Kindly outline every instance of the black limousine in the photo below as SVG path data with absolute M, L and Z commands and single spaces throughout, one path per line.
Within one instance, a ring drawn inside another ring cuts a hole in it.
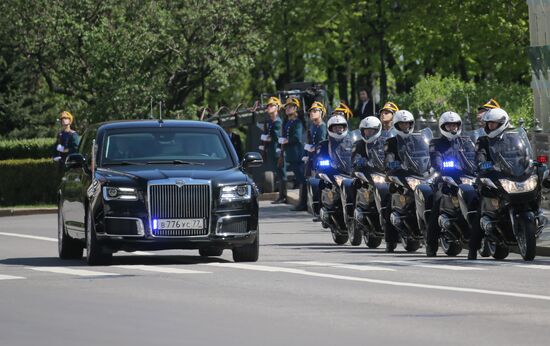
M 83 135 L 78 152 L 68 156 L 65 162 L 66 169 L 58 191 L 58 241 L 59 257 L 63 259 L 82 258 L 85 247 L 88 265 L 110 264 L 114 252 L 123 251 L 175 249 L 198 249 L 201 256 L 220 256 L 224 249 L 231 249 L 234 261 L 258 261 L 259 241 L 257 187 L 246 173 L 247 169 L 261 165 L 262 159 L 259 153 L 246 153 L 241 163 L 227 135 L 219 125 L 196 121 L 158 120 L 108 122 L 90 126 Z

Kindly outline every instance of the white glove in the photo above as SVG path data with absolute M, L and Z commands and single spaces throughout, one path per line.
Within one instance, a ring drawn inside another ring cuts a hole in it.
M 280 144 L 284 144 L 288 143 L 288 139 L 284 137 L 279 137 L 278 142 Z
M 309 158 L 307 156 L 303 156 L 305 157 L 302 157 L 302 161 L 305 163 L 307 163 L 307 162 Z
M 53 161 L 58 162 L 61 160 L 61 157 L 59 156 L 56 157 L 55 158 L 54 156 Z
M 59 144 L 58 144 L 56 148 L 57 151 L 60 152 L 64 152 L 65 148 L 63 145 Z
M 263 151 L 264 150 L 264 146 L 263 145 L 259 145 L 258 148 L 259 150 Z

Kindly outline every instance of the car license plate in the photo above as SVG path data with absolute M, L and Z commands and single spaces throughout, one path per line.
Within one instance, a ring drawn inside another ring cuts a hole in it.
M 204 229 L 204 219 L 201 218 L 197 219 L 158 219 L 158 229 L 163 230 L 167 229 L 172 230 L 200 229 Z

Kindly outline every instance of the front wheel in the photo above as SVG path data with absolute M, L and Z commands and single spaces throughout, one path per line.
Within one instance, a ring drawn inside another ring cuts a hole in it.
M 331 226 L 331 233 L 334 243 L 338 244 L 336 245 L 341 245 L 345 244 L 348 240 L 348 234 L 341 234 L 337 233 Z
M 382 238 L 371 236 L 370 236 L 367 234 L 365 234 L 364 237 L 364 241 L 368 248 L 374 249 L 379 247 L 382 241 Z
M 358 223 L 356 219 L 351 219 L 348 224 L 348 232 L 349 240 L 351 245 L 356 246 L 360 245 L 362 241 L 362 233 L 361 228 Z
M 505 259 L 508 255 L 509 253 L 509 249 L 506 245 L 502 244 L 497 244 L 493 242 L 489 241 L 487 242 L 490 253 L 493 258 L 499 260 Z
M 409 252 L 414 252 L 420 248 L 420 242 L 416 240 L 408 239 L 410 240 L 403 240 L 403 245 L 406 251 Z
M 461 253 L 462 249 L 462 245 L 460 242 L 456 241 L 450 241 L 445 237 L 441 237 L 440 239 L 440 243 L 443 250 L 446 255 L 451 256 L 456 256 Z
M 86 215 L 86 236 L 87 264 L 91 266 L 100 265 L 107 265 L 111 263 L 112 259 L 112 253 L 107 251 L 101 244 L 97 238 L 94 223 L 91 215 Z
M 234 262 L 256 262 L 259 257 L 259 231 L 257 232 L 256 238 L 252 244 L 234 248 L 232 251 L 233 257 Z
M 530 220 L 522 219 L 518 221 L 518 232 L 516 236 L 519 250 L 522 257 L 525 261 L 531 261 L 535 259 L 536 253 L 536 227 L 535 220 Z

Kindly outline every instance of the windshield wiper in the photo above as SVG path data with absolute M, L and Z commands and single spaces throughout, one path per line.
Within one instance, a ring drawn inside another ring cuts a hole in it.
M 116 162 L 110 162 L 102 164 L 105 166 L 120 165 L 141 165 L 145 164 L 141 162 L 123 161 L 120 161 Z
M 159 161 L 161 160 L 157 161 L 148 161 L 145 163 L 150 164 L 173 164 L 192 165 L 199 165 L 203 166 L 205 164 L 201 162 L 195 162 L 180 160 L 165 160 Z

